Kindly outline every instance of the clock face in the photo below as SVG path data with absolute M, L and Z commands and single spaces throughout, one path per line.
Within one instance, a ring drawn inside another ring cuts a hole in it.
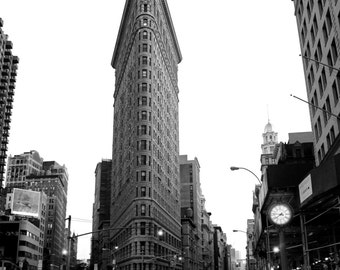
M 279 203 L 272 206 L 269 211 L 269 216 L 272 222 L 276 224 L 277 225 L 281 225 L 281 226 L 286 224 L 291 220 L 292 216 L 292 211 L 290 207 L 287 204 Z

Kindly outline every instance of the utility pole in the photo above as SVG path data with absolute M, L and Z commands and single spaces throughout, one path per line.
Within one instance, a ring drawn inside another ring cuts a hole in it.
M 66 270 L 70 270 L 70 265 L 71 253 L 70 255 L 71 251 L 71 215 L 69 215 L 67 219 L 68 220 L 68 224 L 67 241 L 67 255 Z

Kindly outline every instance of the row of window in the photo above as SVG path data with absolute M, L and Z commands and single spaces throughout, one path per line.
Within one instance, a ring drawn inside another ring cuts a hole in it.
M 312 107 L 312 115 L 314 116 L 319 106 L 318 101 L 321 100 L 327 85 L 326 75 L 324 73 L 324 69 L 322 73 L 321 72 L 321 77 L 318 82 L 319 96 L 318 94 L 316 90 L 315 90 L 311 99 Z M 334 107 L 338 105 L 340 93 L 340 74 L 338 73 L 332 85 L 333 105 Z M 332 107 L 331 103 L 330 98 L 331 97 L 327 96 L 325 103 L 323 106 L 323 109 L 331 113 L 331 109 Z M 327 114 L 324 110 L 324 118 L 327 119 L 329 118 L 329 114 Z M 325 126 L 327 123 L 327 121 L 325 121 Z
M 334 127 L 332 127 L 326 137 L 327 149 L 328 150 L 330 149 L 332 144 L 334 143 L 335 139 L 335 134 Z M 318 151 L 318 157 L 319 163 L 325 156 L 326 152 L 324 143 L 323 143 Z M 340 115 L 339 116 L 340 118 Z
M 19 242 L 19 246 L 24 246 L 34 250 L 38 250 L 38 246 L 35 245 L 31 243 L 26 241 L 20 240 Z

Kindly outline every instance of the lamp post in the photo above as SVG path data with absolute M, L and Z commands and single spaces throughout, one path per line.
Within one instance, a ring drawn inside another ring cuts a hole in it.
M 246 252 L 247 252 L 246 256 L 247 266 L 247 270 L 250 270 L 250 265 L 249 261 L 250 263 L 249 254 L 249 240 L 252 236 L 253 235 L 245 231 L 241 230 L 233 230 L 233 232 L 241 232 L 246 234 L 247 236 L 247 241 Z
M 254 175 L 260 184 L 261 186 L 262 184 L 262 183 L 259 178 L 255 173 L 250 170 L 246 168 L 242 167 L 231 166 L 230 169 L 232 171 L 242 169 L 247 171 Z

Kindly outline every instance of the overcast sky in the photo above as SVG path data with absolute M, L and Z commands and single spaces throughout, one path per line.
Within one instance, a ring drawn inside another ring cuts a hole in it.
M 230 166 L 247 167 L 260 177 L 260 162 L 262 134 L 269 118 L 281 142 L 287 142 L 289 132 L 311 131 L 307 104 L 293 98 L 290 93 L 306 100 L 306 93 L 293 2 L 288 0 L 244 0 L 240 1 L 230 0 L 168 0 L 169 6 L 183 58 L 179 66 L 179 88 L 180 154 L 187 154 L 189 159 L 198 158 L 201 168 L 201 186 L 206 199 L 206 207 L 212 214 L 212 222 L 220 226 L 227 235 L 228 241 L 245 256 L 246 234 L 232 232 L 233 229 L 246 230 L 246 220 L 252 217 L 252 194 L 257 179 L 247 171 L 230 171 Z M 94 173 L 96 165 L 103 158 L 111 158 L 112 143 L 114 72 L 110 64 L 125 2 L 125 0 L 60 0 L 56 1 L 34 0 L 0 0 L 0 16 L 4 22 L 3 30 L 13 43 L 13 53 L 20 58 L 15 94 L 8 153 L 13 155 L 36 149 L 45 160 L 54 160 L 67 166 L 69 174 L 68 215 L 72 216 L 71 230 L 78 234 L 91 231 L 92 205 L 94 197 Z M 78 259 L 89 258 L 90 248 L 90 236 L 79 237 Z

